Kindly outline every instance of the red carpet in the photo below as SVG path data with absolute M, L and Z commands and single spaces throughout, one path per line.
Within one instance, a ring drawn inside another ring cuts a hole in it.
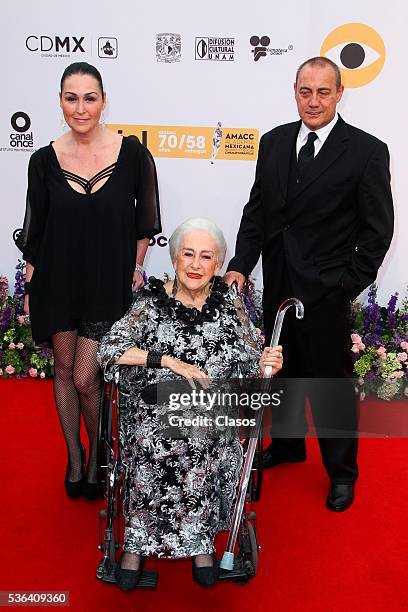
M 316 441 L 310 441 L 308 461 L 302 464 L 281 466 L 266 473 L 262 498 L 256 505 L 261 552 L 259 574 L 244 586 L 229 583 L 219 584 L 208 592 L 191 582 L 190 562 L 149 560 L 147 566 L 161 572 L 157 591 L 137 591 L 126 594 L 95 579 L 95 569 L 100 557 L 98 549 L 98 503 L 67 499 L 64 491 L 63 480 L 66 460 L 64 446 L 52 400 L 52 389 L 49 381 L 16 380 L 0 380 L 1 480 L 2 484 L 1 523 L 1 567 L 0 590 L 38 590 L 69 591 L 71 610 L 138 610 L 142 611 L 237 610 L 311 611 L 315 612 L 408 610 L 407 568 L 408 554 L 408 440 L 362 440 L 360 447 L 360 477 L 355 505 L 344 514 L 328 513 L 324 505 L 328 482 L 320 462 Z

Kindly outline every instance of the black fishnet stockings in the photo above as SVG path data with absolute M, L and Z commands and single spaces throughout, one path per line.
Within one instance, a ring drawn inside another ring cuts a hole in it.
M 101 377 L 98 363 L 96 357 L 98 342 L 78 335 L 76 331 L 58 332 L 52 336 L 55 363 L 54 390 L 58 414 L 67 446 L 70 469 L 68 478 L 72 481 L 80 480 L 82 473 L 82 464 L 80 434 L 80 418 L 82 413 L 89 440 L 89 456 L 87 472 L 87 478 L 89 482 L 96 482 L 96 458 L 99 403 L 101 388 Z

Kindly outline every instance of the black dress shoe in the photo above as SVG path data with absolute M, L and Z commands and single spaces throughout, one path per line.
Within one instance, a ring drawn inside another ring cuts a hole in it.
M 137 587 L 140 581 L 142 575 L 143 567 L 143 557 L 140 558 L 140 566 L 138 570 L 124 569 L 121 567 L 122 559 L 125 553 L 123 551 L 117 565 L 115 569 L 115 577 L 117 581 L 118 586 L 124 591 L 128 591 Z
M 81 444 L 81 458 L 82 462 L 81 469 L 81 478 L 76 481 L 70 481 L 69 478 L 70 467 L 70 463 L 69 459 L 66 467 L 66 471 L 64 483 L 65 489 L 68 497 L 72 498 L 76 498 L 82 495 L 83 490 L 83 486 L 85 465 L 85 451 Z
M 326 505 L 329 510 L 337 512 L 341 512 L 346 510 L 350 507 L 354 500 L 354 483 L 344 484 L 340 484 L 332 483 L 330 487 L 329 493 L 326 501 Z
M 197 567 L 194 562 L 194 557 L 192 560 L 192 576 L 193 580 L 202 586 L 207 587 L 213 586 L 216 582 L 218 578 L 219 574 L 219 565 L 218 561 L 213 554 L 213 565 L 211 566 Z
M 263 453 L 262 462 L 262 468 L 271 468 L 284 463 L 295 463 L 304 462 L 306 459 L 306 452 L 297 453 L 293 453 L 289 455 L 285 455 L 278 453 L 274 452 L 272 448 L 268 447 Z

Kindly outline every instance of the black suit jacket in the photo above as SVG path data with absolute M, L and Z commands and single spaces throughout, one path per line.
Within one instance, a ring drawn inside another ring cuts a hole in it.
M 250 194 L 250 198 L 244 209 L 236 244 L 236 253 L 227 268 L 249 276 L 262 253 L 264 285 L 264 301 L 266 318 L 273 321 L 274 314 L 282 298 L 282 273 L 288 274 L 294 294 L 309 308 L 341 284 L 350 299 L 354 299 L 360 292 L 375 280 L 379 268 L 389 247 L 393 232 L 393 209 L 390 185 L 389 155 L 387 146 L 375 137 L 346 123 L 340 116 L 328 137 L 307 171 L 304 179 L 288 197 L 288 178 L 290 163 L 301 121 L 280 126 L 263 135 L 260 142 L 255 181 Z

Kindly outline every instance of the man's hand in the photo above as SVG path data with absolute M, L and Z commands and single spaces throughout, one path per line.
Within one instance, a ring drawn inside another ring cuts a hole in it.
M 237 283 L 239 292 L 241 292 L 243 288 L 246 278 L 242 273 L 235 271 L 229 271 L 224 275 L 223 279 L 224 281 L 229 287 L 235 282 Z
M 140 272 L 135 270 L 133 275 L 132 286 L 132 291 L 135 292 L 142 288 L 144 285 L 144 281 L 143 274 Z

